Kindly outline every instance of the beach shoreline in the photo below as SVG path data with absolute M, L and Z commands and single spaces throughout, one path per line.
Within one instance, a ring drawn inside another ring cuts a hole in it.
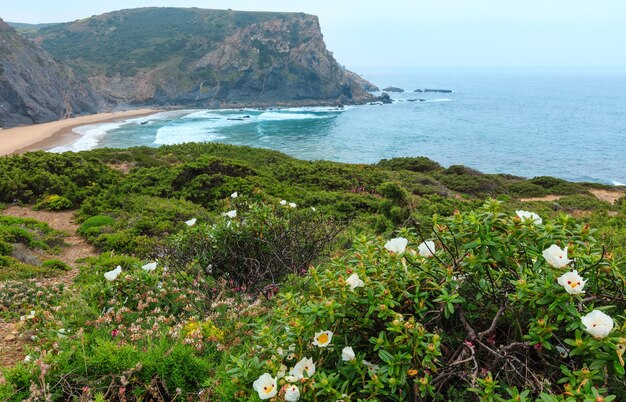
M 145 108 L 118 112 L 102 113 L 60 120 L 51 122 L 18 127 L 0 130 L 0 156 L 19 154 L 31 151 L 44 150 L 48 150 L 59 146 L 63 146 L 71 144 L 81 138 L 81 135 L 73 132 L 73 129 L 80 126 L 105 123 L 128 119 L 128 118 L 146 116 L 160 112 L 161 110 Z

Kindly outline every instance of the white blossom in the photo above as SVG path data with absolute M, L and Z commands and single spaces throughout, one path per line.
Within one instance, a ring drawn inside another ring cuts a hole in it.
M 557 279 L 558 284 L 564 287 L 567 293 L 574 295 L 585 293 L 583 289 L 586 283 L 586 281 L 580 276 L 576 270 L 572 271 L 564 274 Z
M 556 268 L 562 268 L 571 262 L 567 255 L 567 247 L 562 251 L 557 245 L 553 244 L 549 248 L 544 250 L 542 254 L 545 260 L 552 266 Z
M 272 398 L 277 395 L 278 390 L 277 387 L 277 380 L 268 373 L 263 373 L 253 384 L 253 388 L 258 394 L 261 400 Z
M 286 377 L 287 381 L 293 382 L 295 381 L 289 381 L 294 379 L 297 380 L 304 378 L 305 373 L 309 378 L 313 376 L 316 372 L 316 368 L 315 364 L 311 358 L 307 358 L 305 357 L 300 360 L 289 372 L 290 376 Z
M 118 265 L 116 268 L 110 271 L 104 273 L 104 277 L 109 281 L 113 281 L 118 277 L 122 270 L 121 266 Z
M 581 319 L 586 331 L 593 336 L 597 338 L 603 338 L 607 336 L 612 330 L 614 325 L 613 319 L 606 314 L 598 310 L 594 310 L 581 318 Z
M 346 281 L 346 282 L 350 287 L 353 292 L 357 287 L 364 287 L 364 281 L 360 279 L 357 273 L 353 273 Z
M 408 243 L 407 239 L 402 237 L 398 237 L 390 240 L 386 243 L 384 247 L 389 251 L 395 253 L 403 253 L 405 250 Z
M 322 331 L 315 333 L 314 339 L 312 343 L 316 346 L 321 347 L 327 347 L 330 343 L 332 339 L 333 334 L 331 331 L 325 330 L 327 331 Z
M 185 221 L 185 224 L 190 227 L 194 225 L 195 225 L 195 224 L 197 220 L 196 218 L 192 218 L 192 219 Z
M 152 262 L 142 266 L 142 268 L 143 270 L 149 272 L 149 271 L 153 271 L 155 270 L 157 266 L 157 262 Z
M 350 361 L 354 359 L 355 359 L 356 356 L 354 351 L 352 347 L 348 346 L 346 347 L 344 347 L 342 351 L 342 360 L 345 361 Z
M 225 213 L 223 213 L 223 217 L 224 216 L 228 217 L 232 219 L 237 217 L 237 210 L 232 210 Z
M 418 245 L 419 254 L 424 257 L 430 257 L 434 256 L 436 250 L 435 249 L 435 245 L 434 241 L 425 241 Z
M 284 396 L 285 400 L 285 401 L 294 402 L 298 401 L 300 398 L 300 393 L 299 388 L 295 385 L 291 384 L 287 389 Z
M 523 221 L 530 221 L 537 224 L 542 224 L 542 220 L 540 216 L 536 213 L 522 210 L 517 210 L 515 211 L 518 217 Z

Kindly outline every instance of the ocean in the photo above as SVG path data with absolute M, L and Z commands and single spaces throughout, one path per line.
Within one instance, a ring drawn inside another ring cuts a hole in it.
M 328 160 L 353 163 L 375 163 L 381 159 L 405 156 L 426 156 L 445 166 L 461 164 L 489 173 L 506 173 L 526 177 L 547 175 L 574 181 L 587 181 L 618 185 L 626 183 L 626 69 L 570 70 L 544 69 L 421 69 L 357 69 L 364 77 L 380 87 L 395 86 L 405 89 L 405 93 L 389 93 L 394 101 L 391 105 L 348 106 L 342 109 L 326 107 L 275 109 L 211 110 L 188 110 L 170 111 L 124 121 L 85 126 L 74 130 L 83 136 L 73 144 L 52 150 L 58 152 L 69 150 L 76 151 L 100 147 L 155 146 L 195 141 L 209 141 L 274 149 L 295 157 L 310 160 Z M 425 88 L 453 90 L 449 93 L 412 91 Z

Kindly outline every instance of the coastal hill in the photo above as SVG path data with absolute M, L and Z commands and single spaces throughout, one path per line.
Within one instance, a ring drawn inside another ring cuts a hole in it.
M 371 84 L 338 64 L 325 45 L 317 17 L 300 13 L 247 12 L 190 8 L 140 8 L 117 11 L 72 22 L 43 27 L 33 36 L 35 41 L 58 59 L 85 75 L 98 91 L 110 100 L 123 104 L 140 105 L 203 107 L 224 107 L 337 104 L 365 103 L 374 99 L 364 88 Z
M 24 124 L 40 123 L 86 113 L 95 113 L 103 107 L 104 101 L 94 90 L 88 81 L 82 78 L 71 69 L 55 60 L 50 54 L 26 39 L 2 20 L 0 18 L 0 127 L 6 128 Z

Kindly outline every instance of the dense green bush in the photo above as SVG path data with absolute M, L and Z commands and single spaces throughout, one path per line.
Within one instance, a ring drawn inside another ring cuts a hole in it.
M 228 210 L 213 224 L 200 223 L 172 237 L 169 242 L 156 256 L 169 267 L 184 276 L 195 277 L 210 276 L 227 280 L 239 287 L 257 291 L 266 287 L 266 285 L 277 286 L 285 275 L 292 273 L 304 273 L 310 264 L 333 249 L 335 240 L 343 227 L 319 212 L 309 208 L 298 208 L 296 204 L 284 200 L 277 204 L 250 203 L 247 196 L 240 195 L 227 201 Z M 212 290 L 208 289 L 204 293 L 212 294 Z
M 9 256 L 11 255 L 13 251 L 13 247 L 12 244 L 2 240 L 0 240 L 0 256 Z
M 514 196 L 522 198 L 527 197 L 542 197 L 548 194 L 548 190 L 540 185 L 526 181 L 521 181 L 521 182 L 510 184 L 507 190 Z
M 64 210 L 72 208 L 72 202 L 65 197 L 57 195 L 48 195 L 41 201 L 35 205 L 34 209 L 46 209 L 55 211 Z
M 102 228 L 108 226 L 113 226 L 115 223 L 115 219 L 108 216 L 97 215 L 89 218 L 84 221 L 80 226 L 78 230 L 79 233 L 88 236 L 95 234 L 99 234 Z
M 399 170 L 403 169 L 415 172 L 429 172 L 440 169 L 442 168 L 440 164 L 426 157 L 399 157 L 401 158 L 384 159 L 380 160 L 376 165 L 386 169 L 395 170 Z
M 34 152 L 7 158 L 0 158 L 0 201 L 11 203 L 18 201 L 25 203 L 34 203 L 51 194 L 55 194 L 66 198 L 75 206 L 89 196 L 99 193 L 102 189 L 116 182 L 120 176 L 101 162 L 91 157 L 74 153 L 52 154 L 41 152 Z
M 41 268 L 49 270 L 53 270 L 68 271 L 72 268 L 62 261 L 57 259 L 50 259 L 52 260 L 47 260 L 43 262 L 42 261 Z
M 222 399 L 227 400 L 254 398 L 253 382 L 266 373 L 278 381 L 274 389 L 279 400 L 284 400 L 287 389 L 296 386 L 303 400 L 484 400 L 488 401 L 541 399 L 545 401 L 580 400 L 602 396 L 605 400 L 624 399 L 623 338 L 626 334 L 622 326 L 626 304 L 618 261 L 604 258 L 593 236 L 594 230 L 577 224 L 566 216 L 541 224 L 503 214 L 498 202 L 492 201 L 483 209 L 446 218 L 435 217 L 434 231 L 402 231 L 410 246 L 405 250 L 379 239 L 359 238 L 352 253 L 334 261 L 330 267 L 311 270 L 308 277 L 290 292 L 281 293 L 272 303 L 275 307 L 273 319 L 260 321 L 254 346 L 235 360 L 229 373 L 238 379 L 229 386 L 220 387 Z M 593 325 L 583 323 L 585 314 L 600 309 L 615 319 L 615 327 L 595 336 Z M 569 248 L 562 259 L 551 257 L 547 251 L 554 243 Z M 570 285 L 561 277 L 574 268 L 585 280 Z M 424 246 L 425 239 L 431 241 L 433 257 Z M 302 373 L 301 363 L 314 368 Z M 247 386 L 247 394 L 242 396 L 241 385 Z M 582 287 L 586 293 L 575 295 Z

